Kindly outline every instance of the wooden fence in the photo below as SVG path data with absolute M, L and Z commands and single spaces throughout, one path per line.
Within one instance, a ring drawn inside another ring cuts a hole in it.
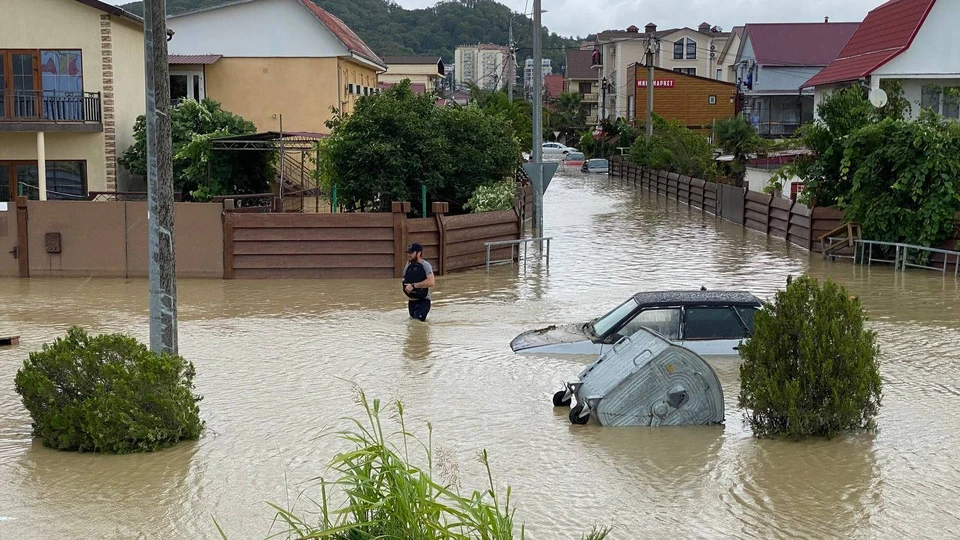
M 399 278 L 407 261 L 406 248 L 412 242 L 422 243 L 425 258 L 439 275 L 485 265 L 485 242 L 520 239 L 522 224 L 520 207 L 505 211 L 447 217 L 449 204 L 433 203 L 434 217 L 409 219 L 410 203 L 393 203 L 392 213 L 282 214 L 256 214 L 225 211 L 223 219 L 223 273 L 225 279 L 328 278 Z M 509 248 L 496 250 L 497 257 L 509 257 Z

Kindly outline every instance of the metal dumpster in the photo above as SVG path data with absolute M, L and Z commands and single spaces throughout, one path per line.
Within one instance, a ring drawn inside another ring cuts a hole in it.
M 592 416 L 603 426 L 670 426 L 716 424 L 724 421 L 724 405 L 723 394 L 719 379 L 710 365 L 694 352 L 672 344 L 661 336 L 644 329 L 629 337 L 623 339 L 580 374 L 578 382 L 567 383 L 564 393 L 576 399 L 576 406 L 571 409 L 569 417 L 573 424 L 586 424 Z

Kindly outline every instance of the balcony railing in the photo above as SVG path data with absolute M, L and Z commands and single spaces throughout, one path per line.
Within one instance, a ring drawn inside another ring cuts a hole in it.
M 581 95 L 581 100 L 584 102 L 595 103 L 598 101 L 599 97 L 597 93 L 586 93 Z
M 99 93 L 79 92 L 65 92 L 46 90 L 16 90 L 12 92 L 0 91 L 0 122 L 43 123 L 102 123 L 101 108 L 101 97 Z
M 797 130 L 801 127 L 801 123 L 791 122 L 761 122 L 755 125 L 756 130 L 758 134 L 763 137 L 790 137 L 796 134 Z

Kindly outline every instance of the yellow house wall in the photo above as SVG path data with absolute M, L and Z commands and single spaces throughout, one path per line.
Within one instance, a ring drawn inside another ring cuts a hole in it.
M 86 160 L 88 191 L 103 191 L 107 189 L 105 181 L 104 141 L 102 133 L 45 133 L 46 160 Z M 14 160 L 37 161 L 37 133 L 12 133 L 0 132 L 0 161 Z
M 348 60 L 339 60 L 339 68 L 341 76 L 341 88 L 342 110 L 348 114 L 353 112 L 356 102 L 361 96 L 355 95 L 348 94 L 348 84 L 360 85 L 367 87 L 376 88 L 379 79 L 376 71 L 366 65 Z
M 337 58 L 223 58 L 213 64 L 206 66 L 205 74 L 206 96 L 221 103 L 224 109 L 252 121 L 259 131 L 279 131 L 282 113 L 284 131 L 329 132 L 323 123 L 331 118 L 330 108 L 337 105 Z
M 388 71 L 379 75 L 379 82 L 396 84 L 408 78 L 413 83 L 426 84 L 428 89 L 432 89 L 436 81 L 440 78 L 436 64 L 427 65 L 417 64 L 395 64 L 388 66 Z
M 114 18 L 112 26 L 116 128 L 118 157 L 134 143 L 134 127 L 137 117 L 145 113 L 145 75 L 143 45 L 144 35 L 141 27 Z

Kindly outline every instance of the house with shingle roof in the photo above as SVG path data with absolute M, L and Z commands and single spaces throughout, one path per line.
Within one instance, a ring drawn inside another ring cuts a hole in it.
M 328 131 L 324 123 L 332 117 L 331 107 L 350 113 L 357 99 L 376 92 L 380 74 L 387 70 L 385 62 L 348 26 L 310 0 L 241 0 L 218 6 L 170 16 L 166 24 L 175 33 L 168 45 L 171 77 L 171 96 L 174 100 L 211 98 L 222 103 L 224 109 L 240 115 L 254 123 L 259 131 L 279 131 L 282 114 L 284 131 L 324 133 Z
M 598 80 L 598 71 L 593 66 L 593 60 L 594 52 L 590 46 L 586 48 L 569 50 L 566 53 L 565 73 L 566 81 L 566 92 L 579 94 L 583 106 L 587 112 L 587 124 L 592 125 L 598 124 L 599 107 Z
M 802 124 L 812 120 L 814 113 L 814 92 L 800 89 L 804 83 L 834 61 L 859 27 L 859 23 L 824 23 L 770 23 L 745 25 L 736 61 L 737 81 L 743 98 L 742 109 L 745 115 L 761 135 L 770 137 L 791 136 Z
M 870 95 L 880 103 L 887 97 L 880 89 L 881 80 L 895 80 L 901 82 L 905 98 L 912 104 L 911 117 L 916 118 L 923 108 L 929 108 L 946 117 L 956 119 L 960 118 L 960 99 L 956 96 L 960 89 L 960 48 L 956 44 L 956 32 L 960 24 L 960 0 L 890 0 L 871 11 L 834 61 L 803 84 L 804 89 L 814 88 L 817 103 L 839 87 L 859 84 L 869 89 Z
M 380 84 L 388 87 L 406 80 L 411 81 L 411 88 L 421 93 L 428 91 L 434 91 L 440 88 L 446 74 L 446 69 L 441 57 L 437 56 L 393 56 L 382 58 L 387 66 L 387 71 L 379 76 Z

